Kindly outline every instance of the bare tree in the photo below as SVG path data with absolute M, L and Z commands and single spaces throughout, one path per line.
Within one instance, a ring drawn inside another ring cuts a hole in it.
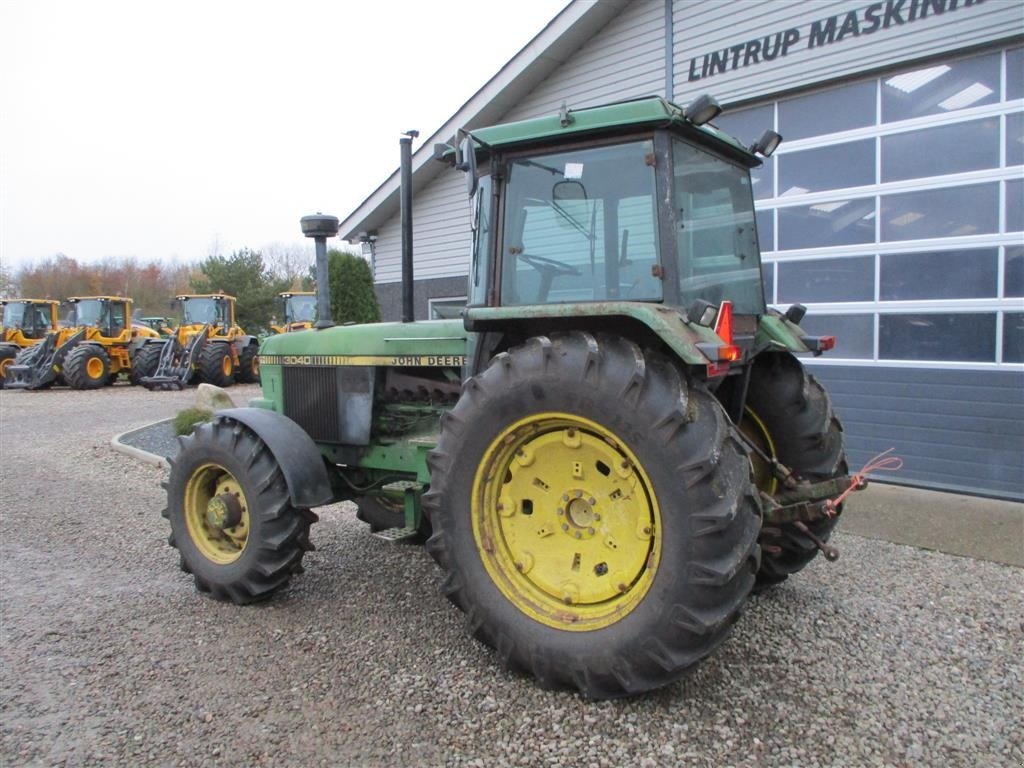
M 315 259 L 313 249 L 310 245 L 303 243 L 294 243 L 272 242 L 259 249 L 263 256 L 267 270 L 275 277 L 282 281 L 287 282 L 292 289 L 298 289 L 302 280 L 309 274 L 309 270 Z

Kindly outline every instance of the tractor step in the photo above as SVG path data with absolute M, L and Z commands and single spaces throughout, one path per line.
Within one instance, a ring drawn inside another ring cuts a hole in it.
M 405 527 L 398 528 L 396 527 L 373 532 L 371 535 L 377 538 L 394 543 L 404 540 L 414 538 L 418 533 L 417 529 Z
M 421 491 L 423 487 L 421 483 L 409 480 L 402 480 L 389 483 L 382 486 L 380 490 L 393 493 L 404 493 L 406 490 Z

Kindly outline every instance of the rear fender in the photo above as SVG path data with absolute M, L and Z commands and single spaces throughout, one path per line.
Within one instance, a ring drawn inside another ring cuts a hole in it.
M 324 459 L 316 444 L 303 429 L 290 419 L 276 412 L 257 408 L 243 407 L 216 411 L 215 418 L 236 421 L 251 429 L 268 447 L 281 469 L 293 507 L 310 508 L 327 504 L 333 501 L 334 497 Z

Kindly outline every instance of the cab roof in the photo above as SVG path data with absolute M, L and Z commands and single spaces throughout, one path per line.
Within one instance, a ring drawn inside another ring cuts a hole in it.
M 222 293 L 216 293 L 214 294 L 184 294 L 178 295 L 174 298 L 179 301 L 186 301 L 192 299 L 208 298 L 221 299 L 225 299 L 235 301 L 237 297 Z
M 130 298 L 119 296 L 76 296 L 72 297 L 68 297 L 66 301 L 71 303 L 88 300 L 94 300 L 120 302 L 131 302 Z
M 0 305 L 4 305 L 12 303 L 39 304 L 57 305 L 61 302 L 57 300 L 49 299 L 15 298 L 6 298 L 4 299 L 0 299 Z
M 697 135 L 742 160 L 749 166 L 760 165 L 760 159 L 736 139 L 710 124 L 697 125 L 685 117 L 683 108 L 661 97 L 653 96 L 576 110 L 563 108 L 560 113 L 521 121 L 501 124 L 468 131 L 479 146 L 485 149 L 495 149 L 546 142 L 551 139 L 619 132 L 628 128 L 675 128 L 684 134 Z

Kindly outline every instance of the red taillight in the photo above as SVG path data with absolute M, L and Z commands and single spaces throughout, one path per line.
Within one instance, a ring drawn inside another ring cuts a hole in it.
M 730 344 L 719 347 L 718 352 L 718 361 L 724 361 L 735 362 L 740 360 L 742 357 L 742 350 L 737 346 Z
M 820 338 L 819 343 L 819 347 L 820 351 L 826 351 L 830 350 L 834 348 L 836 343 L 836 336 L 824 336 Z

